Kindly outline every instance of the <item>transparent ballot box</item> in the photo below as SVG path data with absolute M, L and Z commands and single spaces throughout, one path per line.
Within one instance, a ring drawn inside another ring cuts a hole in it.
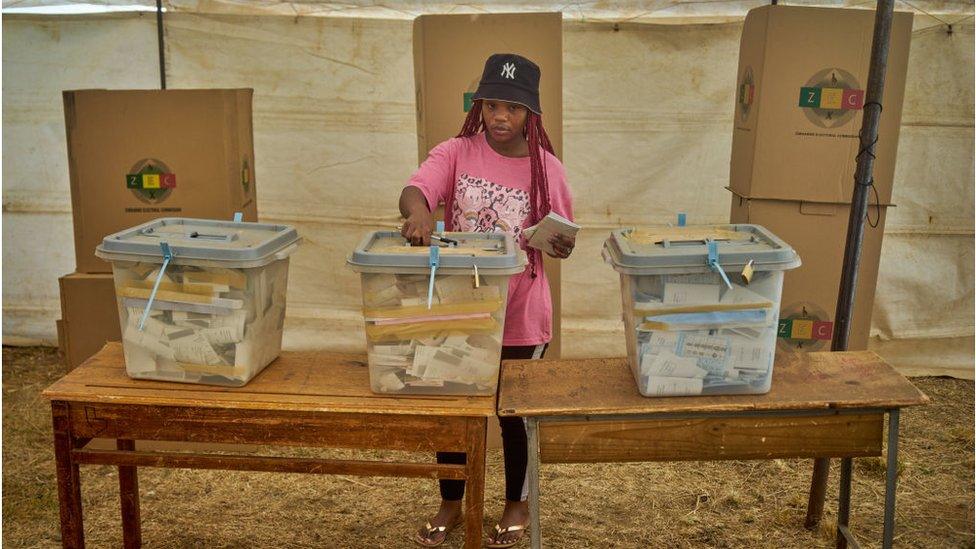
M 398 232 L 380 231 L 368 234 L 349 258 L 348 265 L 361 274 L 363 305 L 371 388 L 378 393 L 473 395 L 491 395 L 496 391 L 510 277 L 524 270 L 525 258 L 510 235 L 503 233 L 442 233 L 446 241 L 434 242 L 434 247 L 411 246 Z
M 111 262 L 122 329 L 122 338 L 127 374 L 134 378 L 242 387 L 280 354 L 286 302 L 289 257 L 301 241 L 293 226 L 178 218 L 162 218 L 106 237 L 96 251 L 96 256 Z
M 771 382 L 784 271 L 801 265 L 799 257 L 790 246 L 762 227 L 754 225 L 723 225 L 719 226 L 655 227 L 613 231 L 604 246 L 604 257 L 620 274 L 624 325 L 629 362 L 640 392 L 644 396 L 755 394 L 769 392 Z

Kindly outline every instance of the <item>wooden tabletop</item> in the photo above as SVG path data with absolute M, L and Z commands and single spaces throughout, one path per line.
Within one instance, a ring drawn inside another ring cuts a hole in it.
M 835 408 L 897 408 L 927 403 L 929 399 L 876 354 L 869 351 L 787 354 L 777 354 L 771 391 L 763 395 L 659 397 L 648 398 L 640 395 L 626 358 L 533 361 L 517 360 L 503 362 L 498 401 L 499 416 L 557 416 L 781 410 L 811 410 Z
M 51 400 L 149 405 L 315 412 L 402 414 L 425 414 L 447 416 L 485 417 L 495 415 L 495 396 L 483 397 L 414 395 L 378 395 L 370 391 L 369 376 L 364 355 L 323 352 L 285 352 L 246 385 L 240 388 L 129 379 L 126 375 L 121 343 L 108 343 L 102 350 L 45 390 L 42 395 Z

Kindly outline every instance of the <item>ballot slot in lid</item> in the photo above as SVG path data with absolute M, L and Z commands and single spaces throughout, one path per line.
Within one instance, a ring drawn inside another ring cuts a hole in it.
M 523 271 L 526 261 L 524 252 L 518 248 L 512 236 L 507 233 L 446 232 L 441 235 L 457 244 L 433 243 L 438 247 L 440 262 L 439 269 L 443 272 L 458 270 L 472 271 L 474 267 L 491 270 L 492 274 L 513 274 Z M 430 246 L 413 246 L 396 231 L 376 231 L 368 234 L 360 241 L 348 259 L 347 264 L 356 272 L 382 272 L 386 269 L 422 271 L 429 270 Z

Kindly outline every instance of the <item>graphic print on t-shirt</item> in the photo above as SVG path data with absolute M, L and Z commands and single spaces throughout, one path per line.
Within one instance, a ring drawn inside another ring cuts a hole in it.
M 499 185 L 485 179 L 474 177 L 461 173 L 454 190 L 454 198 L 452 211 L 454 230 L 461 232 L 509 232 L 519 243 L 523 225 L 530 212 L 530 197 L 528 192 Z

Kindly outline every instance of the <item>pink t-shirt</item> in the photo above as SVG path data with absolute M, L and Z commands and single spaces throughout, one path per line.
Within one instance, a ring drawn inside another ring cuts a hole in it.
M 422 191 L 432 212 L 441 203 L 446 205 L 446 230 L 465 232 L 485 232 L 502 231 L 511 233 L 523 248 L 522 229 L 529 227 L 531 176 L 529 157 L 515 158 L 500 155 L 488 144 L 484 132 L 470 137 L 450 139 L 436 146 L 408 182 Z M 541 263 L 537 265 L 537 277 L 533 279 L 528 269 L 510 278 L 503 346 L 537 345 L 551 341 L 552 306 L 548 281 Z M 545 157 L 551 209 L 572 221 L 572 200 L 562 164 L 555 156 L 546 152 Z

